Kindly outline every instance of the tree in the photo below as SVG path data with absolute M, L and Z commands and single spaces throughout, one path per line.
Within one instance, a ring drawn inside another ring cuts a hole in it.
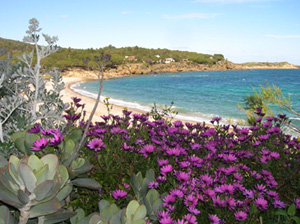
M 258 91 L 253 88 L 252 87 L 254 94 L 244 98 L 244 102 L 245 106 L 243 108 L 248 118 L 248 123 L 254 123 L 256 116 L 256 112 L 255 114 L 257 108 L 262 108 L 262 112 L 266 114 L 266 116 L 274 116 L 274 112 L 270 105 L 276 105 L 279 110 L 292 115 L 283 120 L 283 125 L 287 128 L 299 134 L 300 134 L 300 127 L 295 124 L 294 120 L 300 120 L 300 114 L 293 109 L 292 106 L 290 96 L 286 97 L 282 94 L 282 89 L 275 85 L 271 85 L 267 82 L 265 86 L 261 85 Z

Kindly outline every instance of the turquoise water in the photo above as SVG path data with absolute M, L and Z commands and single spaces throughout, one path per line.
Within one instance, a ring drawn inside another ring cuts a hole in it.
M 290 94 L 294 110 L 300 112 L 300 70 L 247 70 L 243 71 L 223 71 L 201 72 L 171 73 L 139 76 L 120 78 L 104 81 L 102 96 L 111 98 L 108 102 L 131 108 L 136 108 L 149 111 L 154 102 L 159 106 L 168 105 L 173 101 L 175 108 L 179 113 L 176 118 L 196 121 L 209 121 L 212 117 L 221 116 L 224 122 L 230 119 L 237 121 L 246 119 L 245 113 L 238 109 L 238 104 L 242 104 L 244 97 L 253 93 L 252 86 L 256 88 L 266 83 L 275 84 L 280 87 L 286 96 Z M 73 89 L 85 95 L 96 97 L 99 86 L 98 82 L 86 82 L 73 85 Z

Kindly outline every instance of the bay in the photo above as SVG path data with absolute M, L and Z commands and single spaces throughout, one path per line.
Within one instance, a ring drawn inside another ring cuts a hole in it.
M 253 93 L 252 87 L 257 90 L 260 85 L 265 85 L 267 81 L 270 85 L 274 84 L 281 88 L 284 95 L 291 97 L 292 105 L 294 110 L 300 112 L 300 70 L 290 69 L 268 69 L 258 70 L 230 71 L 187 72 L 185 73 L 169 73 L 149 75 L 144 75 L 118 78 L 114 80 L 106 80 L 103 87 L 102 98 L 109 97 L 109 102 L 115 104 L 130 108 L 134 108 L 149 111 L 155 102 L 160 109 L 165 105 L 169 105 L 173 101 L 175 110 L 180 113 L 175 118 L 200 122 L 203 121 L 208 121 L 212 118 L 218 116 L 222 117 L 223 123 L 245 121 L 246 117 L 244 113 L 238 109 L 238 104 L 243 105 L 243 98 Z M 96 98 L 99 86 L 98 82 L 93 81 L 89 82 L 79 83 L 72 86 L 74 90 L 82 94 Z

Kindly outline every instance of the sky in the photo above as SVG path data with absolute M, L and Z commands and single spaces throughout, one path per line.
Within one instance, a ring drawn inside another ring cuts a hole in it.
M 286 61 L 300 66 L 300 0 L 153 0 L 149 1 L 139 0 L 52 0 L 0 0 L 0 37 L 10 39 L 22 41 L 29 24 L 30 18 L 36 18 L 39 22 L 42 32 L 51 36 L 58 36 L 59 40 L 57 44 L 61 47 L 83 49 L 92 48 L 96 49 L 111 45 L 118 47 L 136 46 L 155 49 L 160 48 L 175 50 L 190 51 L 208 54 L 223 54 L 225 58 L 235 63 L 252 62 L 279 62 Z

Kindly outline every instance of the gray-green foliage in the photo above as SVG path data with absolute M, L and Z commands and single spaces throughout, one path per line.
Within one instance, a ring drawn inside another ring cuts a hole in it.
M 44 127 L 52 127 L 63 123 L 62 112 L 66 109 L 68 105 L 63 103 L 60 93 L 64 86 L 60 72 L 55 69 L 51 71 L 41 67 L 41 60 L 49 55 L 58 51 L 60 49 L 55 44 L 58 39 L 57 37 L 53 37 L 43 34 L 43 36 L 48 45 L 46 46 L 39 46 L 40 32 L 39 22 L 34 18 L 29 21 L 29 28 L 26 32 L 28 35 L 23 40 L 34 45 L 35 49 L 28 54 L 24 52 L 22 56 L 18 57 L 21 62 L 12 66 L 11 62 L 11 58 L 8 54 L 7 60 L 0 60 L 0 141 L 7 141 L 12 131 L 22 130 L 29 125 L 33 124 L 38 121 L 42 123 Z M 46 75 L 53 86 L 47 89 L 46 86 Z
M 147 211 L 146 206 L 139 203 L 135 200 L 130 201 L 126 208 L 120 209 L 116 204 L 112 204 L 105 200 L 101 200 L 98 204 L 99 208 L 99 214 L 95 213 L 91 214 L 86 218 L 84 212 L 81 208 L 77 210 L 77 215 L 70 219 L 71 224 L 107 224 L 111 223 L 112 224 L 146 224 L 145 218 L 146 220 Z
M 40 159 L 34 155 L 28 156 L 20 159 L 13 155 L 9 159 L 8 164 L 5 160 L 1 160 L 0 168 L 0 201 L 1 201 L 19 210 L 20 214 L 19 219 L 20 224 L 26 223 L 30 219 L 38 219 L 40 223 L 54 223 L 68 219 L 76 213 L 66 211 L 62 208 L 65 198 L 72 192 L 72 185 L 70 181 L 67 169 L 65 166 L 60 164 L 57 156 L 53 154 L 48 154 Z M 8 210 L 2 207 L 2 213 Z M 10 215 L 5 218 L 11 219 Z

